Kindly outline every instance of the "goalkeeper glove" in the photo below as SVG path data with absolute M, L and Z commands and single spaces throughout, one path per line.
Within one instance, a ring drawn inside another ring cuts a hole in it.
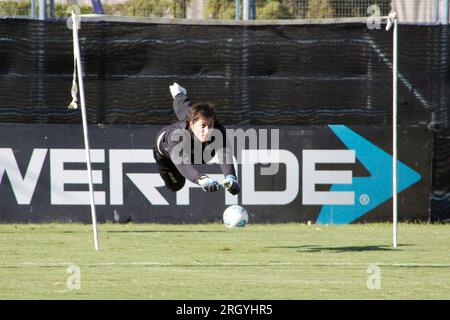
M 227 175 L 222 183 L 226 190 L 230 192 L 233 195 L 235 195 L 239 193 L 240 191 L 240 186 L 238 182 L 236 177 L 232 175 Z
M 172 97 L 175 98 L 178 94 L 182 94 L 186 95 L 187 93 L 186 89 L 179 85 L 178 83 L 174 82 L 174 84 L 170 86 L 169 86 Z
M 198 179 L 198 183 L 205 192 L 214 192 L 220 189 L 220 187 L 219 183 L 215 180 L 211 178 L 210 179 L 207 175 L 203 175 L 199 178 Z

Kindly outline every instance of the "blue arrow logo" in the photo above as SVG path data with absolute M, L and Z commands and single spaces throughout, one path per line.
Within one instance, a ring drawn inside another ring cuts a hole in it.
M 355 150 L 356 156 L 359 160 L 370 173 L 371 177 L 359 177 L 353 178 L 353 183 L 345 185 L 332 185 L 330 191 L 353 191 L 355 194 L 355 201 L 354 205 L 327 205 L 323 206 L 316 223 L 321 224 L 345 224 L 350 223 L 367 213 L 391 198 L 393 197 L 392 180 L 392 156 L 387 153 L 380 148 L 356 133 L 344 125 L 329 125 L 330 128 L 346 146 L 348 149 Z M 397 160 L 398 192 L 402 191 L 419 181 L 422 177 L 415 171 L 401 162 Z

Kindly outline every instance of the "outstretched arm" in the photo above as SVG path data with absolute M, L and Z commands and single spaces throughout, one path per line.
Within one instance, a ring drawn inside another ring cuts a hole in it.
M 217 123 L 217 129 L 222 133 L 223 141 L 222 145 L 224 145 L 222 149 L 218 151 L 218 155 L 222 173 L 226 177 L 222 183 L 226 190 L 228 190 L 231 194 L 235 195 L 240 192 L 240 186 L 237 180 L 236 172 L 234 167 L 233 158 L 233 151 L 229 147 L 230 145 L 227 140 L 226 131 L 224 127 L 219 123 Z
M 204 192 L 214 192 L 220 189 L 220 185 L 216 180 L 211 178 L 204 174 L 201 174 L 193 165 L 189 164 L 180 164 L 176 166 L 177 168 L 183 176 L 187 178 L 191 181 L 201 186 Z
M 182 121 L 186 120 L 192 105 L 190 100 L 187 96 L 187 90 L 179 85 L 176 81 L 173 85 L 169 86 L 171 94 L 174 100 L 173 101 L 173 105 L 174 111 L 178 119 L 178 120 Z

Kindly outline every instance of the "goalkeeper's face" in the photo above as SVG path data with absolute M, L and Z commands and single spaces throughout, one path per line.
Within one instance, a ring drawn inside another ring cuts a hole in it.
M 190 123 L 190 127 L 196 138 L 202 142 L 205 142 L 210 140 L 213 132 L 214 126 L 214 120 L 212 119 L 207 119 L 202 117 L 197 120 L 198 121 L 192 122 Z

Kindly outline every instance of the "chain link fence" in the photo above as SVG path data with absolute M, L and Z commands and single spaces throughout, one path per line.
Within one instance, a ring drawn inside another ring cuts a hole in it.
M 380 15 L 387 15 L 395 3 L 401 2 L 401 8 L 407 8 L 411 11 L 419 10 L 437 14 L 437 8 L 442 0 L 256 0 L 254 11 L 256 20 L 291 19 L 312 19 L 335 18 L 367 17 L 375 13 L 372 5 L 378 6 Z M 118 16 L 128 16 L 158 18 L 214 19 L 236 20 L 238 13 L 241 20 L 244 0 L 102 0 L 102 5 L 106 14 Z M 0 16 L 21 17 L 30 17 L 38 11 L 38 0 L 36 0 L 34 10 L 31 0 L 0 0 Z M 94 13 L 90 0 L 47 0 L 47 17 L 59 17 L 68 15 L 67 8 L 71 5 L 76 5 L 81 8 L 81 13 Z

